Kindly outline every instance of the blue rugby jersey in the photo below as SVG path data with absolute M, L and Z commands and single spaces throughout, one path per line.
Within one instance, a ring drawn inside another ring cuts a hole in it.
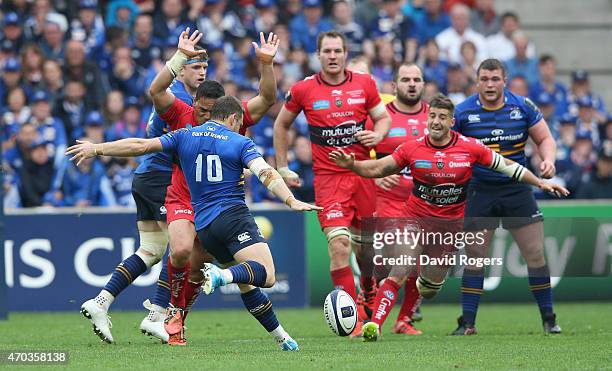
M 538 107 L 528 98 L 516 95 L 508 90 L 504 90 L 504 105 L 496 110 L 489 110 L 484 108 L 479 100 L 478 94 L 474 94 L 458 105 L 455 110 L 455 124 L 453 129 L 466 136 L 476 138 L 491 149 L 512 160 L 526 166 L 526 158 L 524 150 L 528 137 L 528 130 L 534 125 L 544 118 Z M 508 183 L 513 181 L 508 176 L 485 167 L 475 165 L 472 179 L 472 183 Z
M 172 172 L 172 157 L 168 153 L 160 152 L 145 155 L 135 171 L 138 174 L 146 173 L 152 171 L 163 171 Z M 149 118 L 146 129 L 147 138 L 152 138 L 159 137 L 169 132 L 170 126 L 163 120 L 159 116 L 154 109 L 153 109 Z M 174 80 L 169 89 L 176 97 L 190 106 L 193 104 L 193 97 L 191 96 L 182 82 L 178 80 Z
M 226 127 L 213 121 L 208 121 L 202 125 L 189 129 L 180 129 L 166 134 L 160 137 L 164 152 L 177 154 L 191 195 L 191 203 L 195 213 L 195 222 L 196 230 L 200 230 L 208 225 L 225 210 L 233 206 L 245 204 L 245 196 L 243 170 L 250 161 L 261 156 L 252 140 L 230 130 Z

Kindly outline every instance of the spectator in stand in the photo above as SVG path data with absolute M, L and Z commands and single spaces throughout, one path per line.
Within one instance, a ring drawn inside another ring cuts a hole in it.
M 527 82 L 527 80 L 521 75 L 515 75 L 514 77 L 510 78 L 509 79 L 508 88 L 511 92 L 520 96 L 527 97 L 528 95 L 529 88 Z
M 25 41 L 23 29 L 18 15 L 14 12 L 10 12 L 5 14 L 3 21 L 3 33 L 0 39 L 1 42 L 8 42 L 12 43 L 12 47 L 17 51 L 21 49 Z
M 59 104 L 53 112 L 53 115 L 63 122 L 67 138 L 72 144 L 78 138 L 82 137 L 84 134 L 84 123 L 86 114 L 91 108 L 86 105 L 85 97 L 86 93 L 85 86 L 81 80 L 69 80 L 64 86 L 62 99 Z
M 506 12 L 501 15 L 501 30 L 495 34 L 487 37 L 486 41 L 487 47 L 487 53 L 490 58 L 495 58 L 502 61 L 509 60 L 516 56 L 516 51 L 513 40 L 513 35 L 519 28 L 519 19 L 517 14 L 512 12 Z M 534 44 L 530 42 L 527 48 L 527 58 L 536 58 L 535 48 Z
M 315 53 L 317 49 L 317 35 L 322 32 L 333 30 L 333 23 L 325 17 L 322 16 L 323 12 L 321 0 L 303 0 L 303 13 L 298 15 L 290 21 L 289 25 L 291 42 L 291 46 L 303 48 L 309 54 Z
M 93 62 L 86 59 L 85 48 L 83 42 L 76 40 L 69 40 L 66 45 L 66 58 L 63 72 L 66 80 L 77 80 L 83 82 L 87 93 L 85 97 L 85 104 L 88 109 L 99 108 L 104 101 L 105 97 L 109 90 L 109 83 L 103 76 L 97 65 Z
M 577 198 L 597 199 L 612 198 L 612 142 L 606 141 L 599 152 L 595 168 L 587 177 L 584 183 L 580 187 L 578 191 Z
M 54 158 L 54 167 L 59 168 L 65 157 L 64 153 L 66 149 L 67 143 L 65 130 L 63 122 L 57 118 L 52 116 L 50 105 L 48 102 L 48 96 L 45 91 L 39 90 L 32 95 L 31 100 L 32 117 L 30 118 L 29 122 L 35 125 L 42 140 L 46 142 L 48 151 L 50 157 Z
M 104 122 L 104 126 L 109 128 L 114 126 L 118 122 L 122 119 L 124 108 L 125 101 L 124 94 L 120 91 L 114 90 L 107 95 L 103 110 Z
M 120 90 L 126 95 L 140 97 L 144 95 L 145 89 L 145 77 L 140 69 L 137 67 L 132 58 L 130 49 L 126 46 L 117 48 L 113 55 L 113 70 L 109 77 L 110 87 L 114 90 Z
M 132 195 L 132 184 L 134 173 L 136 166 L 135 160 L 132 158 L 118 158 L 113 158 L 107 168 L 107 177 L 109 178 L 114 196 L 114 198 L 119 206 L 135 208 L 136 206 L 135 201 Z
M 256 0 L 256 16 L 253 23 L 253 29 L 250 33 L 251 38 L 256 39 L 259 37 L 259 33 L 262 32 L 266 35 L 273 31 L 274 27 L 278 22 L 278 8 L 275 0 Z
M 18 60 L 14 58 L 10 58 L 5 62 L 0 82 L 0 106 L 6 106 L 6 94 L 11 90 L 18 87 L 22 87 L 26 93 L 29 93 L 29 89 L 21 83 L 22 75 L 21 65 Z
M 41 38 L 48 21 L 53 21 L 59 25 L 65 25 L 64 33 L 67 27 L 67 21 L 65 16 L 56 12 L 49 0 L 35 0 L 31 8 L 31 15 L 24 21 L 24 28 L 26 39 L 38 42 Z
M 462 43 L 466 41 L 472 41 L 475 45 L 478 52 L 477 59 L 482 60 L 486 59 L 486 42 L 484 36 L 469 28 L 469 21 L 470 11 L 468 7 L 462 4 L 456 4 L 451 10 L 451 26 L 436 36 L 436 41 L 440 49 L 441 59 L 454 63 L 458 63 L 461 61 L 460 50 Z
M 593 93 L 590 86 L 588 71 L 581 69 L 572 72 L 572 81 L 570 89 L 570 93 L 568 96 L 568 110 L 571 114 L 576 115 L 578 114 L 578 102 L 581 97 L 586 96 L 590 97 L 597 111 L 597 117 L 599 121 L 604 121 L 606 116 L 606 111 L 603 99 L 599 96 Z
M 137 66 L 142 69 L 147 69 L 153 61 L 162 57 L 162 43 L 153 36 L 153 18 L 147 14 L 139 14 L 135 20 L 132 39 L 130 41 L 130 47 L 132 51 L 132 56 Z
M 377 47 L 376 58 L 372 67 L 372 74 L 379 82 L 383 83 L 393 81 L 393 76 L 397 66 L 398 62 L 396 58 L 391 40 L 386 39 L 382 39 L 377 42 Z
M 105 39 L 105 25 L 101 15 L 97 14 L 97 0 L 80 0 L 79 3 L 78 17 L 73 19 L 70 24 L 70 39 L 77 40 L 84 44 L 86 54 L 90 56 L 103 47 Z
M 106 74 L 110 73 L 112 70 L 112 57 L 115 50 L 121 47 L 129 44 L 129 40 L 127 31 L 118 27 L 107 27 L 105 35 L 105 42 L 103 47 L 96 51 L 94 53 L 90 58 L 94 59 L 99 70 Z
M 446 95 L 452 100 L 455 105 L 460 103 L 464 101 L 467 97 L 466 90 L 469 84 L 469 80 L 463 69 L 461 65 L 457 63 L 451 63 L 448 68 L 447 77 L 447 91 Z
M 107 10 L 106 23 L 107 27 L 118 27 L 128 31 L 132 29 L 133 23 L 135 18 L 139 12 L 139 9 L 132 0 L 113 0 L 108 5 Z
M 500 18 L 497 14 L 494 7 L 494 0 L 476 0 L 474 9 L 472 11 L 470 21 L 471 28 L 475 31 L 487 37 L 495 34 L 500 31 L 501 23 Z
M 198 30 L 204 34 L 202 41 L 207 49 L 217 49 L 224 48 L 225 44 L 237 40 L 247 37 L 247 30 L 242 24 L 238 15 L 233 10 L 226 10 L 227 0 L 214 0 L 212 1 L 207 1 L 205 12 L 207 17 L 200 17 L 197 23 Z M 179 34 L 166 41 L 175 44 Z M 182 31 L 183 27 L 177 31 Z
M 557 161 L 565 160 L 569 157 L 571 150 L 575 143 L 576 135 L 576 118 L 572 116 L 568 113 L 566 113 L 560 118 L 559 122 L 559 126 L 558 137 L 556 138 L 557 150 Z
M 555 116 L 560 117 L 568 111 L 567 96 L 567 89 L 564 84 L 557 80 L 556 75 L 556 61 L 553 56 L 546 54 L 540 57 L 538 65 L 540 79 L 530 87 L 529 95 L 534 101 L 541 93 L 545 92 L 549 94 L 553 97 L 555 106 Z
M 440 92 L 440 89 L 438 85 L 433 81 L 429 81 L 425 83 L 424 89 L 422 97 L 422 100 L 428 103 L 429 103 L 434 96 Z
M 295 48 L 290 51 L 289 56 L 287 60 L 283 65 L 283 72 L 282 72 L 285 81 L 280 82 L 281 86 L 280 87 L 282 91 L 289 91 L 283 87 L 287 85 L 290 86 L 294 83 L 302 79 L 309 74 L 310 71 L 308 65 L 308 56 L 303 49 L 299 48 Z
M 36 90 L 41 88 L 42 80 L 43 76 L 42 69 L 45 59 L 45 57 L 40 47 L 35 44 L 28 44 L 23 49 L 21 53 L 21 62 L 23 75 L 22 82 L 27 85 L 30 90 Z
M 6 110 L 2 112 L 2 117 L 1 121 L 3 130 L 3 134 L 2 141 L 12 140 L 17 133 L 21 125 L 28 121 L 31 115 L 31 111 L 29 106 L 27 106 L 27 98 L 24 89 L 20 87 L 15 87 L 9 91 L 7 99 L 7 105 Z
M 415 30 L 413 23 L 408 17 L 404 15 L 401 9 L 401 2 L 398 0 L 383 0 L 377 17 L 370 28 L 369 37 L 373 39 L 376 45 L 384 40 L 391 41 L 395 55 L 399 60 L 403 59 L 412 61 L 416 58 L 416 54 L 418 42 L 417 42 Z
M 419 61 L 418 65 L 423 66 L 423 72 L 425 81 L 430 82 L 434 82 L 439 87 L 443 87 L 444 91 L 446 88 L 447 78 L 448 62 L 440 59 L 440 52 L 435 39 L 429 39 L 421 49 Z
M 348 0 L 336 0 L 333 4 L 332 12 L 334 24 L 334 29 L 341 32 L 346 36 L 348 44 L 349 56 L 350 58 L 363 53 L 363 46 L 365 39 L 365 35 L 363 27 L 354 21 L 352 5 Z
M 553 137 L 553 138 L 557 139 L 559 136 L 559 119 L 555 113 L 555 101 L 553 96 L 546 91 L 542 91 L 533 101 L 537 104 L 541 111 L 544 119 L 547 123 Z
M 355 13 L 355 18 L 357 23 L 364 26 L 373 24 L 373 23 L 377 17 L 378 12 L 383 0 L 365 0 L 363 1 L 356 2 Z M 366 33 L 369 33 L 369 30 L 365 29 Z
M 592 140 L 594 146 L 597 150 L 601 142 L 600 139 L 600 124 L 599 117 L 596 110 L 595 103 L 589 95 L 584 95 L 578 99 L 577 103 L 578 107 L 577 126 L 577 131 L 580 132 L 588 133 Z
M 295 159 L 289 163 L 289 168 L 297 174 L 301 181 L 301 187 L 293 189 L 294 195 L 301 200 L 309 200 L 303 202 L 314 202 L 314 174 L 312 168 L 312 155 L 311 144 L 307 137 L 301 136 L 297 136 L 294 141 L 294 147 Z
M 519 31 L 514 32 L 513 39 L 516 52 L 515 57 L 505 61 L 507 75 L 510 79 L 518 75 L 523 76 L 526 80 L 529 86 L 535 86 L 539 80 L 538 61 L 534 58 L 529 58 L 527 54 L 527 49 L 529 44 L 529 40 L 526 33 Z
M 91 139 L 92 143 L 101 143 L 106 141 L 105 135 L 104 122 L 102 115 L 97 111 L 91 111 L 87 116 L 85 120 L 84 131 L 85 136 Z M 103 162 L 107 162 L 111 160 L 110 158 L 103 158 Z
M 63 73 L 61 66 L 57 60 L 46 59 L 42 67 L 42 72 L 43 76 L 41 88 L 47 92 L 49 97 L 49 102 L 53 110 L 56 110 L 63 95 L 64 83 Z
M 12 172 L 14 176 L 14 180 L 18 180 L 18 174 L 25 161 L 29 160 L 30 152 L 30 146 L 40 138 L 37 130 L 35 126 L 29 123 L 25 123 L 20 127 L 15 139 L 14 142 L 9 142 L 10 146 L 4 145 L 3 148 L 3 170 L 7 172 Z
M 603 140 L 606 141 L 612 142 L 612 114 L 611 114 L 607 116 L 606 122 L 603 126 L 602 135 Z
M 48 152 L 45 141 L 37 140 L 30 145 L 29 150 L 29 154 L 23 164 L 19 172 L 20 186 L 19 188 L 22 207 L 37 207 L 42 206 L 46 199 L 53 196 L 48 194 L 51 189 L 53 180 L 56 175 L 56 169 L 52 159 Z
M 142 106 L 138 97 L 130 96 L 125 99 L 125 111 L 124 109 L 122 120 L 117 122 L 106 132 L 105 139 L 107 141 L 112 141 L 127 138 L 146 138 L 146 125 L 142 118 L 141 114 Z M 102 116 L 98 113 L 101 122 L 102 120 Z
M 55 59 L 60 59 L 64 58 L 65 46 L 65 34 L 67 30 L 67 25 L 64 25 L 57 21 L 49 19 L 45 24 L 43 31 L 42 40 L 40 47 L 46 58 Z
M 429 40 L 434 39 L 440 33 L 451 26 L 451 22 L 449 16 L 442 8 L 442 0 L 425 0 L 424 5 L 424 12 L 415 16 L 415 31 L 419 45 L 425 45 Z
M 476 72 L 479 65 L 481 61 L 476 60 L 477 52 L 476 47 L 474 43 L 470 41 L 465 41 L 461 46 L 461 63 L 460 63 L 463 67 L 465 73 L 471 81 L 474 81 L 476 77 Z
M 591 138 L 589 133 L 581 132 L 576 132 L 574 144 L 569 154 L 569 156 L 562 160 L 557 160 L 555 166 L 557 170 L 556 177 L 564 180 L 566 188 L 572 192 L 571 197 L 575 197 L 578 190 L 583 180 L 592 169 L 595 159 Z

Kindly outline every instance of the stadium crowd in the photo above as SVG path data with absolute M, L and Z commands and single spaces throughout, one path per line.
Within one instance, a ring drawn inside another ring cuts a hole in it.
M 65 147 L 84 137 L 94 142 L 146 136 L 146 126 L 152 107 L 146 92 L 152 78 L 174 52 L 179 33 L 188 26 L 204 33 L 201 43 L 210 56 L 207 78 L 222 82 L 227 94 L 245 99 L 257 95 L 259 73 L 251 43 L 262 32 L 276 32 L 282 43 L 274 65 L 278 84 L 278 102 L 250 132 L 268 162 L 274 165 L 273 124 L 286 92 L 296 82 L 317 71 L 316 34 L 333 29 L 344 32 L 349 41 L 351 57 L 366 56 L 381 93 L 393 93 L 392 80 L 395 69 L 403 60 L 416 61 L 423 69 L 426 80 L 425 101 L 439 91 L 448 95 L 456 104 L 475 92 L 475 69 L 484 58 L 498 58 L 506 64 L 509 90 L 530 98 L 540 107 L 557 143 L 557 175 L 576 198 L 612 198 L 612 115 L 607 114 L 602 98 L 590 89 L 588 71 L 574 70 L 569 87 L 558 80 L 554 55 L 539 55 L 528 34 L 520 29 L 520 19 L 514 12 L 496 13 L 493 0 L 264 0 L 63 0 L 9 0 L 2 2 L 0 18 L 0 111 L 2 124 L 4 191 L 5 208 L 45 206 L 134 206 L 130 185 L 137 161 L 117 158 L 90 161 L 77 167 L 64 156 Z M 301 114 L 292 130 L 290 166 L 303 180 L 303 187 L 294 193 L 305 202 L 314 200 L 312 158 L 306 120 Z M 249 182 L 249 198 L 254 203 L 274 200 L 259 182 Z M 539 160 L 532 155 L 532 165 Z

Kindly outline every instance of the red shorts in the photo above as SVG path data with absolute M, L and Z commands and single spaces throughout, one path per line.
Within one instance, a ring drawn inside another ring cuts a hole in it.
M 168 225 L 172 222 L 176 220 L 184 219 L 194 223 L 194 212 L 190 204 L 176 200 L 172 200 L 174 201 L 165 204 L 166 210 L 167 210 L 166 219 Z
M 406 218 L 408 214 L 408 204 L 407 200 L 399 200 L 392 198 L 386 197 L 380 192 L 378 192 L 376 198 L 376 209 L 375 216 L 379 218 Z
M 322 229 L 328 227 L 354 227 L 360 230 L 362 219 L 372 217 L 374 213 L 376 204 L 376 196 L 375 185 L 373 179 L 361 178 L 353 173 L 336 175 L 332 174 L 316 175 L 314 180 L 315 198 L 316 204 L 325 209 L 317 214 Z

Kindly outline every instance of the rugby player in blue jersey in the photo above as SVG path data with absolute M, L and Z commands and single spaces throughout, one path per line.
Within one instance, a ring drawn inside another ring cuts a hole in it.
M 530 186 L 513 182 L 509 177 L 476 164 L 467 198 L 465 230 L 482 231 L 486 234 L 484 245 L 465 247 L 469 257 L 488 257 L 488 248 L 501 219 L 502 227 L 509 230 L 527 264 L 530 288 L 538 304 L 545 334 L 561 334 L 561 329 L 557 324 L 553 307 L 549 268 L 546 262 L 543 249 L 543 216 L 537 205 Z M 481 63 L 477 71 L 477 92 L 456 107 L 454 129 L 465 136 L 477 138 L 485 145 L 502 155 L 522 165 L 526 166 L 525 146 L 529 137 L 534 143 L 536 152 L 541 159 L 539 170 L 542 178 L 552 178 L 555 174 L 556 145 L 546 122 L 537 106 L 528 98 L 514 94 L 505 88 L 506 76 L 503 64 L 497 59 L 487 59 Z M 471 335 L 476 333 L 475 322 L 479 301 L 483 291 L 484 269 L 474 266 L 466 266 L 463 274 L 462 285 L 462 300 L 463 314 L 458 320 L 459 326 L 452 335 Z
M 242 104 L 235 97 L 220 97 L 211 109 L 209 122 L 191 129 L 181 129 L 153 139 L 130 138 L 108 143 L 97 144 L 82 142 L 68 149 L 66 153 L 73 156 L 70 160 L 79 163 L 85 159 L 99 155 L 118 156 L 135 156 L 162 151 L 177 154 L 191 194 L 191 203 L 195 212 L 195 227 L 202 245 L 222 264 L 239 263 L 223 270 L 206 263 L 204 290 L 208 294 L 216 287 L 233 283 L 257 288 L 247 304 L 249 310 L 278 342 L 283 350 L 298 350 L 297 344 L 285 331 L 276 318 L 270 301 L 258 287 L 272 287 L 275 282 L 274 264 L 270 251 L 245 202 L 245 195 L 242 177 L 244 168 L 249 168 L 271 192 L 295 211 L 317 211 L 323 208 L 298 201 L 292 194 L 276 170 L 265 162 L 252 140 L 238 134 L 243 122 L 244 109 Z

